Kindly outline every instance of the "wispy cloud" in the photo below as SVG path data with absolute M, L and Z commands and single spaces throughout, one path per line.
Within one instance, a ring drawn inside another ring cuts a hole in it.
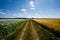
M 25 9 L 21 9 L 22 12 L 26 12 L 28 10 Z
M 31 10 L 35 10 L 35 8 L 31 8 Z
M 7 13 L 1 12 L 0 13 L 1 14 L 5 14 Z
M 26 9 L 22 9 L 20 10 L 24 13 L 22 14 L 27 14 L 27 10 Z
M 35 1 L 30 1 L 29 3 L 30 7 L 35 7 L 34 2 Z
M 34 1 L 30 1 L 29 4 L 31 8 L 31 10 L 35 10 L 35 2 Z
M 55 13 L 58 15 L 60 15 L 60 13 Z

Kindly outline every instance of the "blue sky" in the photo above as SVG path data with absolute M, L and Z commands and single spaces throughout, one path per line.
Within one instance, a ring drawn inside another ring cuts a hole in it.
M 29 18 L 60 18 L 60 0 L 0 0 L 0 18 L 26 18 L 24 17 Z

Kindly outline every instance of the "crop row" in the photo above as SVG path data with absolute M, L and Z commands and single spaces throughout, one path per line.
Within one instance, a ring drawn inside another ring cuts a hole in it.
M 14 33 L 20 29 L 20 25 L 24 22 L 23 21 L 19 21 L 17 22 L 11 23 L 7 24 L 9 23 L 5 24 L 0 24 L 0 38 L 1 40 L 4 39 L 5 40 L 6 38 L 6 40 L 11 36 L 12 38 L 13 35 L 16 36 L 13 34 L 16 34 Z M 10 39 L 11 39 L 11 38 L 10 38 Z

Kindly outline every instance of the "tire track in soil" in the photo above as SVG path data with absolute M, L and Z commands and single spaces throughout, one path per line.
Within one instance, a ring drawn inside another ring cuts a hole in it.
M 24 29 L 24 26 L 26 25 L 27 22 L 26 23 L 23 23 L 21 24 L 20 28 L 22 28 L 22 29 L 19 30 L 19 32 L 17 33 L 17 35 L 14 40 L 19 40 L 20 39 L 20 35 L 21 35 L 22 30 Z M 22 27 L 23 27 L 23 28 Z
M 19 40 L 24 40 L 24 36 L 26 32 L 28 27 L 29 21 L 28 21 L 24 27 L 24 28 L 21 33 Z
M 32 21 L 30 22 L 31 26 L 31 35 L 33 39 L 31 40 L 39 40 L 39 37 L 35 28 L 34 29 L 34 25 Z

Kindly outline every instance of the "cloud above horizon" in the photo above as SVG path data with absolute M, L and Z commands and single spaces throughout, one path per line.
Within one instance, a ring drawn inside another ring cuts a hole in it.
M 25 9 L 21 9 L 22 12 L 26 12 L 28 10 Z
M 60 18 L 60 0 L 0 0 L 0 17 L 38 17 L 36 18 L 40 17 L 38 18 L 45 18 L 43 17 L 47 18 L 51 18 L 49 17 L 54 18 Z M 3 16 L 3 14 L 4 14 L 4 15 Z
M 7 13 L 1 12 L 0 13 L 1 14 L 5 14 Z
M 29 9 L 34 10 L 35 10 L 35 2 L 34 1 L 30 1 L 29 4 L 31 8 Z

